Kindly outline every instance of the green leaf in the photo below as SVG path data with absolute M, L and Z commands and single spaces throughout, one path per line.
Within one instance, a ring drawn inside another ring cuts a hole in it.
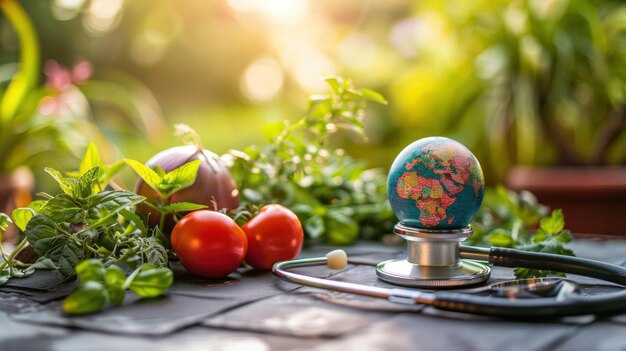
M 116 285 L 106 285 L 106 287 L 110 303 L 113 305 L 121 305 L 125 299 L 126 291 L 123 287 Z
M 319 238 L 324 234 L 325 228 L 324 223 L 322 218 L 314 215 L 310 217 L 303 223 L 304 229 L 310 238 L 314 239 Z
M 334 93 L 339 94 L 340 94 L 341 86 L 341 85 L 339 82 L 337 77 L 331 77 L 333 76 L 329 77 L 324 78 L 324 79 L 329 86 L 330 86 Z
M 165 175 L 163 179 L 166 184 L 173 185 L 177 186 L 179 190 L 193 185 L 196 179 L 199 167 L 202 161 L 198 159 L 187 163 L 173 170 Z
M 88 200 L 90 211 L 90 215 L 87 221 L 88 226 L 83 230 L 88 230 L 96 227 L 107 221 L 120 211 L 128 207 L 142 202 L 145 198 L 142 196 L 127 191 L 119 190 L 114 190 L 112 191 L 104 191 L 90 197 Z
M 172 203 L 164 206 L 162 209 L 165 212 L 171 213 L 176 212 L 188 212 L 208 208 L 208 206 L 194 203 L 186 202 L 175 202 L 177 203 Z
M 357 90 L 363 95 L 363 97 L 371 101 L 386 105 L 388 104 L 388 101 L 380 94 L 376 92 L 369 89 L 367 89 L 362 88 Z
M 136 294 L 141 297 L 156 297 L 162 295 L 171 285 L 173 281 L 173 272 L 168 268 L 158 268 L 150 264 L 145 264 L 140 267 L 137 275 L 130 281 L 129 288 Z
M 564 228 L 564 217 L 563 213 L 561 209 L 557 209 L 552 211 L 550 217 L 541 219 L 540 224 L 540 228 L 549 234 L 557 234 L 561 232 Z
M 327 242 L 332 245 L 347 245 L 353 243 L 358 238 L 359 230 L 358 223 L 351 218 L 337 211 L 329 211 L 325 221 L 326 232 L 327 236 Z
M 75 271 L 74 267 L 86 257 L 84 249 L 80 244 L 75 241 L 79 240 L 73 235 L 60 232 L 57 227 L 57 223 L 45 214 L 39 214 L 30 220 L 25 230 L 25 234 L 34 250 L 40 257 L 44 256 L 50 259 L 59 269 L 59 271 L 63 276 L 68 277 L 75 275 Z
M 63 309 L 65 313 L 77 315 L 89 314 L 102 310 L 106 304 L 108 299 L 108 292 L 104 285 L 100 282 L 93 281 L 89 281 L 70 295 L 63 301 Z
M 106 271 L 104 275 L 105 286 L 106 286 L 111 304 L 119 305 L 123 302 L 126 293 L 124 287 L 126 275 L 122 269 L 115 265 L 107 267 Z
M 80 197 L 85 198 L 91 196 L 94 192 L 94 188 L 98 189 L 97 188 L 99 184 L 99 180 L 101 172 L 101 168 L 97 166 L 90 169 L 79 177 L 78 181 L 79 185 Z
M 103 162 L 99 152 L 95 144 L 91 141 L 88 146 L 82 159 L 79 166 L 79 170 L 80 174 L 84 174 L 89 170 L 95 167 L 105 168 Z
M 52 168 L 47 167 L 44 171 L 54 178 L 61 188 L 63 192 L 71 197 L 75 198 L 80 196 L 80 187 L 77 179 L 65 177 L 59 172 Z
M 13 220 L 16 225 L 21 231 L 25 230 L 26 226 L 32 217 L 34 217 L 37 213 L 36 211 L 30 208 L 18 208 L 13 211 L 12 216 Z
M 140 162 L 135 160 L 129 159 L 124 159 L 124 162 L 130 166 L 148 185 L 156 191 L 160 193 L 159 187 L 163 180 L 161 176 L 159 176 L 156 172 Z
M 131 211 L 126 209 L 123 209 L 119 211 L 119 213 L 125 220 L 143 233 L 144 233 L 148 230 L 147 229 L 143 221 L 138 215 Z
M 104 279 L 105 269 L 104 265 L 101 260 L 95 259 L 91 259 L 89 260 L 85 260 L 81 262 L 75 267 L 76 273 L 82 285 L 83 284 L 89 281 L 101 281 Z
M 58 222 L 73 222 L 81 220 L 85 215 L 83 205 L 76 199 L 67 194 L 60 194 L 49 200 L 42 206 L 39 212 L 47 215 L 51 218 Z
M 167 267 L 169 262 L 168 257 L 167 251 L 163 245 L 159 242 L 159 238 L 156 236 L 151 236 L 153 237 L 148 237 L 141 240 L 138 240 L 139 244 L 135 248 L 136 251 L 141 253 L 143 257 L 145 262 L 152 264 L 158 267 Z
M 487 241 L 491 244 L 498 247 L 512 247 L 513 243 L 512 237 L 510 232 L 502 228 L 498 228 L 489 233 L 486 237 Z
M 567 243 L 571 242 L 573 238 L 571 234 L 568 230 L 563 230 L 556 238 L 559 242 L 566 243 Z
M 116 265 L 112 265 L 107 267 L 103 277 L 106 284 L 109 285 L 113 285 L 123 287 L 126 279 L 126 275 L 120 267 Z

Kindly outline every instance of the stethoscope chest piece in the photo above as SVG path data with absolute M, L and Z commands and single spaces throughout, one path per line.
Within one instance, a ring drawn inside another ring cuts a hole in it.
M 384 281 L 398 285 L 414 287 L 439 289 L 465 287 L 482 283 L 489 279 L 491 270 L 489 265 L 485 262 L 460 258 L 460 243 L 472 234 L 471 226 L 461 229 L 439 230 L 431 230 L 409 227 L 399 223 L 395 227 L 393 232 L 407 240 L 408 256 L 404 259 L 392 259 L 379 263 L 376 268 L 377 276 Z

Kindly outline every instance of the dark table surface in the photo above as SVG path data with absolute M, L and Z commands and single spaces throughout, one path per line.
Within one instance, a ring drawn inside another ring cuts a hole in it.
M 268 272 L 240 271 L 219 282 L 192 277 L 177 269 L 177 279 L 166 297 L 147 301 L 130 298 L 123 306 L 90 316 L 72 317 L 60 313 L 60 299 L 74 288 L 74 282 L 61 283 L 49 272 L 40 272 L 22 281 L 15 280 L 0 288 L 0 351 L 57 350 L 69 351 L 154 350 L 391 350 L 626 350 L 626 314 L 610 317 L 585 316 L 565 319 L 527 322 L 495 319 L 443 312 L 429 307 L 401 305 L 382 300 L 303 287 L 280 281 Z M 374 265 L 381 260 L 403 255 L 404 248 L 363 243 L 347 248 L 351 262 L 345 270 L 338 272 L 316 267 L 306 269 L 307 274 L 378 286 L 390 286 L 376 279 Z M 620 265 L 626 264 L 626 240 L 578 240 L 572 245 L 578 256 L 601 260 Z M 615 286 L 583 277 L 569 276 L 582 285 L 584 294 L 595 294 L 615 290 Z M 510 269 L 495 268 L 492 273 L 492 281 L 514 277 Z M 326 247 L 303 252 L 302 257 L 315 256 L 326 252 Z

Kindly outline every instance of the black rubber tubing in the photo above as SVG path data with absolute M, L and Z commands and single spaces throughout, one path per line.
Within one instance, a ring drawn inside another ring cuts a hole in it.
M 558 301 L 553 298 L 523 299 L 514 300 L 480 296 L 450 292 L 437 292 L 435 300 L 432 304 L 439 309 L 491 316 L 523 318 L 550 318 L 566 316 L 593 314 L 615 314 L 626 311 L 626 289 L 622 291 L 595 296 L 583 296 L 572 294 L 568 295 L 562 300 Z M 489 262 L 497 266 L 510 267 L 520 267 L 549 270 L 580 275 L 599 279 L 626 286 L 626 268 L 608 263 L 587 259 L 559 255 L 530 252 L 504 248 L 492 248 L 489 257 Z

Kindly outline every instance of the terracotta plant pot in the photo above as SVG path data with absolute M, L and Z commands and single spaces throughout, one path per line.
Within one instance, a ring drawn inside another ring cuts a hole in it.
M 566 228 L 576 234 L 598 234 L 617 235 L 626 237 L 626 167 L 592 167 L 570 168 L 543 168 L 517 167 L 510 171 L 506 184 L 513 190 L 528 190 L 535 194 L 540 202 L 548 206 L 552 209 L 562 208 L 565 215 Z

